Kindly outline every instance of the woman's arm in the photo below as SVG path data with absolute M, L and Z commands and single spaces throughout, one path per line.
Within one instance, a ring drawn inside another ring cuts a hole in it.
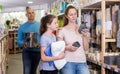
M 88 38 L 86 37 L 82 37 L 83 41 L 83 46 L 85 50 L 89 50 L 89 45 Z
M 75 47 L 71 45 L 73 44 L 69 44 L 65 46 L 65 50 L 73 52 L 77 50 L 75 49 L 78 49 L 78 47 Z M 62 40 L 63 42 L 63 38 L 57 37 L 58 42 L 59 41 Z
M 88 30 L 86 29 L 82 31 L 82 35 L 83 45 L 84 49 L 87 50 L 89 49 L 89 43 L 87 35 L 88 35 Z

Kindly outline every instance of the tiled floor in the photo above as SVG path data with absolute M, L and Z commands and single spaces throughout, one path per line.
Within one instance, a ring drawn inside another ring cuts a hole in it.
M 23 67 L 22 62 L 22 54 L 20 53 L 18 54 L 9 54 L 9 60 L 8 58 L 9 62 L 9 65 L 7 70 L 7 74 L 23 74 L 23 69 L 22 65 Z M 36 73 L 39 74 L 39 73 L 40 72 Z

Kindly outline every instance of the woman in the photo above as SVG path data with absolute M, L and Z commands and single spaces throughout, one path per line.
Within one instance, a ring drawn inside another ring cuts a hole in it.
M 64 21 L 63 26 L 64 26 L 59 32 L 57 38 L 58 36 L 58 40 L 64 40 L 66 43 L 65 52 L 66 56 L 65 57 L 67 61 L 67 64 L 61 69 L 60 74 L 90 74 L 88 68 L 86 61 L 85 50 L 89 49 L 89 45 L 87 37 L 88 31 L 89 30 L 83 29 L 81 33 L 81 35 L 78 31 L 79 27 L 76 23 L 77 15 L 77 10 L 76 8 L 72 6 L 68 6 L 65 11 L 64 16 Z M 77 47 L 73 46 L 74 42 L 76 42 L 77 41 L 80 45 L 80 47 Z

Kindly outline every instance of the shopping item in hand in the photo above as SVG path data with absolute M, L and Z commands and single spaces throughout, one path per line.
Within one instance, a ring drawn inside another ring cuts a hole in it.
M 53 42 L 51 45 L 51 51 L 53 56 L 57 56 L 61 53 L 65 51 L 65 42 L 63 41 L 56 41 L 58 42 Z M 67 62 L 65 58 L 62 58 L 64 59 L 56 60 L 54 61 L 55 67 L 59 70 L 63 68 Z
M 37 43 L 37 33 L 33 32 L 29 32 L 25 33 L 25 39 L 26 39 L 25 43 L 27 43 L 28 48 L 39 48 L 39 43 Z
M 77 41 L 73 43 L 72 46 L 76 47 L 80 47 L 80 43 Z
M 81 24 L 78 30 L 79 33 L 82 34 L 83 29 L 88 29 L 85 23 Z

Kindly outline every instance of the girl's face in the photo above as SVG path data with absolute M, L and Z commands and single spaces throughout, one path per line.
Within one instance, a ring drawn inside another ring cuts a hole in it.
M 67 18 L 69 22 L 74 23 L 76 22 L 77 16 L 77 12 L 73 7 L 71 10 L 70 8 L 66 17 Z
M 49 28 L 53 31 L 58 29 L 58 22 L 57 18 L 54 18 L 52 22 L 49 26 L 48 28 Z

